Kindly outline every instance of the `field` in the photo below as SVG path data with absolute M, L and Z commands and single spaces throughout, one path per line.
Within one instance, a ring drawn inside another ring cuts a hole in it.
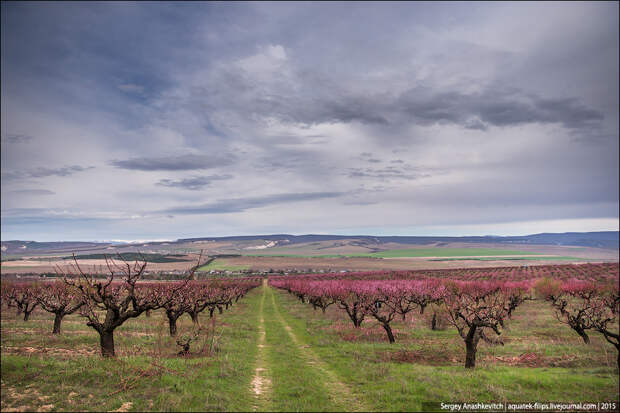
M 328 258 L 341 256 L 350 257 L 365 257 L 386 258 L 409 257 L 473 257 L 477 256 L 488 257 L 516 256 L 527 255 L 533 255 L 536 253 L 525 251 L 506 250 L 490 248 L 406 248 L 404 249 L 391 249 L 379 252 L 367 253 L 320 254 L 313 255 L 291 254 L 283 254 L 276 252 L 271 252 L 263 254 L 244 254 L 250 256 L 276 256 L 307 257 L 312 256 L 322 258 Z
M 382 258 L 360 257 L 306 257 L 284 256 L 241 256 L 232 258 L 218 258 L 213 262 L 224 270 L 240 267 L 256 271 L 344 271 L 402 270 L 415 269 L 439 269 L 452 268 L 514 266 L 516 261 L 525 265 L 544 265 L 550 262 L 559 263 L 604 262 L 607 260 L 591 260 L 582 258 L 554 257 L 534 257 L 515 259 L 518 257 L 495 257 L 443 258 Z
M 430 311 L 408 313 L 405 320 L 395 319 L 392 325 L 397 342 L 388 344 L 380 324 L 368 317 L 360 328 L 354 328 L 344 312 L 333 305 L 323 313 L 282 290 L 271 287 L 266 280 L 222 314 L 201 313 L 198 320 L 205 330 L 188 355 L 178 355 L 180 347 L 168 335 L 166 318 L 161 310 L 129 320 L 116 331 L 116 358 L 103 358 L 99 355 L 98 336 L 78 315 L 66 316 L 61 335 L 51 335 L 52 315 L 37 309 L 27 323 L 15 316 L 14 309 L 2 308 L 1 331 L 2 371 L 2 411 L 69 411 L 79 409 L 95 411 L 144 411 L 181 410 L 205 411 L 414 411 L 423 409 L 429 401 L 509 401 L 513 402 L 546 401 L 597 402 L 618 400 L 618 381 L 617 352 L 598 334 L 591 333 L 591 343 L 586 345 L 574 331 L 557 320 L 548 304 L 542 300 L 528 300 L 517 308 L 503 333 L 504 346 L 480 344 L 475 369 L 463 369 L 464 345 L 457 331 L 440 322 L 438 330 L 430 330 Z M 189 334 L 194 327 L 189 317 L 183 314 L 178 323 L 178 336 Z
M 437 262 L 442 261 L 556 261 L 581 262 L 588 261 L 588 259 L 579 258 L 575 257 L 557 256 L 536 256 L 514 257 L 490 257 L 475 257 L 467 258 L 461 257 L 439 258 L 435 258 L 428 260 Z
M 246 270 L 250 267 L 246 265 L 233 265 L 227 264 L 222 260 L 217 260 L 217 259 L 204 266 L 199 267 L 198 271 L 209 271 L 213 270 L 226 271 L 230 271 L 232 272 Z
M 449 243 L 431 243 L 427 245 L 413 246 L 406 244 L 362 241 L 355 239 L 333 241 L 308 242 L 257 249 L 266 245 L 264 241 L 201 241 L 181 243 L 177 245 L 148 245 L 107 250 L 103 249 L 83 251 L 78 257 L 81 266 L 104 265 L 103 252 L 113 256 L 119 251 L 129 257 L 135 257 L 135 251 L 141 251 L 149 260 L 148 270 L 152 272 L 185 271 L 201 250 L 208 256 L 229 255 L 239 255 L 235 257 L 217 258 L 202 271 L 240 271 L 244 270 L 259 271 L 335 271 L 394 270 L 491 266 L 512 266 L 517 262 L 527 265 L 537 265 L 549 262 L 566 263 L 618 261 L 618 251 L 613 249 L 586 247 L 514 244 L 508 249 L 505 244 L 482 244 L 457 242 Z M 44 253 L 32 255 L 11 256 L 4 255 L 1 269 L 3 274 L 54 273 L 57 265 L 64 266 L 70 261 L 65 259 L 71 253 L 66 251 L 55 256 Z

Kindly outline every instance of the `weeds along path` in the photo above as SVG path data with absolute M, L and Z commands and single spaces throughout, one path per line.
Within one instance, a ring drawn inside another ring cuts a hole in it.
M 316 381 L 312 380 L 311 383 L 315 390 L 321 393 L 323 399 L 327 397 L 321 404 L 317 403 L 314 407 L 310 406 L 309 410 L 323 410 L 368 411 L 368 408 L 363 405 L 361 401 L 357 398 L 346 384 L 341 381 L 338 377 L 318 355 L 305 343 L 300 340 L 280 312 L 276 302 L 273 288 L 265 284 L 262 286 L 270 297 L 271 304 L 270 309 L 274 319 L 278 322 L 279 328 L 284 330 L 286 334 L 284 335 L 293 346 L 297 357 L 294 359 L 290 359 L 289 364 L 293 361 L 302 363 L 305 375 L 313 377 L 318 377 Z
M 263 282 L 259 308 L 258 333 L 258 348 L 255 372 L 252 382 L 252 390 L 258 402 L 253 406 L 253 410 L 271 410 L 270 402 L 271 396 L 271 381 L 268 376 L 267 367 L 266 336 L 264 316 L 264 306 L 267 284 L 265 278 Z

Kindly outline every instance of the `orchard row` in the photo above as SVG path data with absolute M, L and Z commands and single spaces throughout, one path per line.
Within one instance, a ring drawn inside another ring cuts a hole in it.
M 361 280 L 368 279 L 374 280 L 387 279 L 418 279 L 437 278 L 467 280 L 520 281 L 541 278 L 550 278 L 560 280 L 580 279 L 585 281 L 608 282 L 618 279 L 620 266 L 616 263 L 598 263 L 555 265 L 546 265 L 503 267 L 479 268 L 440 269 L 428 270 L 392 271 L 348 272 L 340 272 L 316 274 L 308 274 L 296 276 L 297 279 L 314 280 L 341 279 L 357 279 Z
M 192 281 L 196 266 L 189 272 L 183 281 L 165 282 L 148 282 L 140 281 L 146 267 L 146 262 L 130 264 L 126 262 L 119 264 L 110 260 L 109 265 L 110 273 L 107 279 L 94 278 L 91 274 L 83 271 L 76 263 L 73 274 L 64 274 L 63 278 L 55 281 L 39 282 L 2 282 L 2 303 L 7 306 L 17 308 L 17 314 L 24 314 L 24 321 L 28 321 L 29 316 L 37 306 L 55 315 L 53 329 L 54 334 L 60 334 L 62 318 L 67 315 L 77 312 L 86 319 L 86 324 L 99 333 L 102 356 L 115 356 L 114 331 L 126 321 L 151 310 L 164 309 L 168 319 L 171 337 L 176 335 L 176 321 L 183 314 L 188 313 L 197 324 L 198 314 L 208 309 L 211 317 L 217 308 L 220 313 L 242 297 L 250 290 L 260 285 L 261 278 L 239 278 L 232 280 Z
M 337 279 L 310 277 L 272 277 L 269 285 L 285 290 L 324 312 L 331 305 L 343 310 L 356 328 L 360 327 L 365 318 L 374 318 L 384 329 L 390 343 L 395 341 L 391 326 L 394 319 L 399 316 L 405 319 L 407 313 L 416 310 L 423 313 L 427 306 L 433 305 L 433 323 L 439 313 L 458 331 L 464 342 L 466 350 L 465 368 L 475 367 L 477 347 L 480 340 L 494 344 L 503 344 L 499 337 L 505 324 L 519 305 L 527 300 L 536 299 L 546 300 L 555 311 L 558 319 L 568 325 L 583 338 L 585 343 L 589 343 L 588 331 L 598 332 L 619 351 L 618 362 L 620 366 L 620 350 L 618 330 L 618 315 L 620 302 L 617 276 L 595 275 L 602 281 L 592 282 L 589 275 L 585 280 L 573 279 L 559 280 L 548 277 L 518 281 L 476 280 L 459 280 L 455 278 L 384 279 L 372 280 L 372 273 L 364 273 L 363 279 L 348 279 L 344 277 Z M 384 271 L 376 274 L 381 278 L 389 278 Z M 400 274 L 391 274 L 395 278 Z

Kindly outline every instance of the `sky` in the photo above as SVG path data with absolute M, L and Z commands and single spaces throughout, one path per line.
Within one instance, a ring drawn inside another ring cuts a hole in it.
M 618 230 L 619 222 L 619 41 L 618 2 L 513 2 L 241 3 L 1 2 L 1 236 L 3 240 L 146 240 L 279 233 L 317 233 L 387 235 L 518 235 L 547 232 Z

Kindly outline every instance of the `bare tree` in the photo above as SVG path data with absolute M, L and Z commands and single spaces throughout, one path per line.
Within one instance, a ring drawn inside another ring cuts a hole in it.
M 80 295 L 76 293 L 76 290 L 62 281 L 54 281 L 45 285 L 38 289 L 36 299 L 43 309 L 55 315 L 52 334 L 59 334 L 61 329 L 61 323 L 64 316 L 74 313 L 84 305 Z
M 87 325 L 96 330 L 100 337 L 100 344 L 102 356 L 107 357 L 115 357 L 114 334 L 115 329 L 131 318 L 137 317 L 146 311 L 161 308 L 166 302 L 176 299 L 176 290 L 160 289 L 154 288 L 153 283 L 139 283 L 148 264 L 143 256 L 141 261 L 136 260 L 133 264 L 129 263 L 118 253 L 118 261 L 105 257 L 106 264 L 109 275 L 106 279 L 95 279 L 92 273 L 84 272 L 73 254 L 74 262 L 69 271 L 78 277 L 69 279 L 67 275 L 59 266 L 56 270 L 64 276 L 64 281 L 76 290 L 84 304 L 80 310 L 80 314 L 88 319 Z M 185 280 L 193 276 L 200 263 L 202 256 L 202 251 L 197 264 L 190 270 Z M 183 283 L 177 288 L 182 288 Z

